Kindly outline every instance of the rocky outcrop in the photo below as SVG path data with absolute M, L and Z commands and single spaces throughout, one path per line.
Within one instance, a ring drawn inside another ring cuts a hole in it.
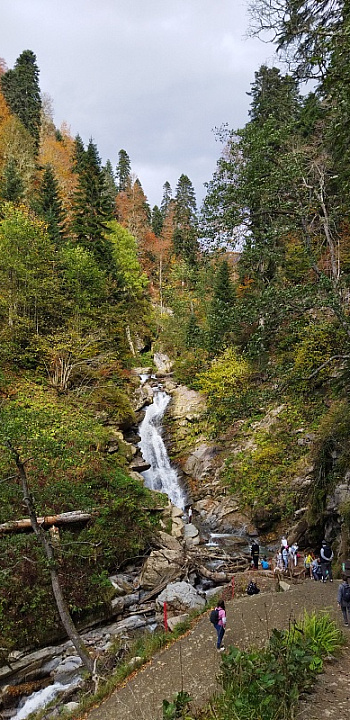
M 143 589 L 151 589 L 165 582 L 173 580 L 181 575 L 183 571 L 184 561 L 184 554 L 182 548 L 179 550 L 164 549 L 153 551 L 144 563 L 140 578 L 140 584 Z
M 239 499 L 234 494 L 220 499 L 216 499 L 211 496 L 207 496 L 193 505 L 193 509 L 200 515 L 204 526 L 213 532 L 227 532 L 239 535 L 243 533 L 252 537 L 258 535 L 257 530 L 250 517 L 240 511 Z
M 205 599 L 200 595 L 198 593 L 193 586 L 183 581 L 169 584 L 163 592 L 157 598 L 156 604 L 159 609 L 162 609 L 165 601 L 170 612 L 183 612 L 187 610 L 193 610 L 202 609 L 205 605 Z
M 167 375 L 172 372 L 173 364 L 169 357 L 165 354 L 160 352 L 155 352 L 153 357 L 154 363 L 157 369 L 156 374 L 157 377 L 162 377 Z

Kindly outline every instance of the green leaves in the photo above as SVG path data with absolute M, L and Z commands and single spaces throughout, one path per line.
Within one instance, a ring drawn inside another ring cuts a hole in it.
M 243 651 L 231 646 L 222 659 L 220 682 L 224 691 L 211 704 L 213 710 L 206 716 L 206 720 L 226 720 L 233 718 L 241 720 L 288 720 L 294 716 L 300 694 L 308 690 L 313 686 L 316 674 L 322 670 L 324 657 L 337 651 L 342 643 L 341 634 L 336 625 L 327 615 L 305 613 L 302 621 L 288 631 L 273 629 L 267 647 L 257 650 Z

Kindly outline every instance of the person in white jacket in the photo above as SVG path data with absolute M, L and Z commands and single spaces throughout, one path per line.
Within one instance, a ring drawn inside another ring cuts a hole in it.
M 332 550 L 325 539 L 324 541 L 323 539 L 322 544 L 320 551 L 321 568 L 322 578 L 322 582 L 326 582 L 329 577 L 330 582 L 333 582 L 332 568 L 331 563 L 333 559 L 334 555 Z

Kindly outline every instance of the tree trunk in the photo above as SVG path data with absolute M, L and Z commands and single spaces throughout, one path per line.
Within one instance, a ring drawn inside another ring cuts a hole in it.
M 69 610 L 63 595 L 57 571 L 53 548 L 37 518 L 32 496 L 30 495 L 26 473 L 23 462 L 21 462 L 18 452 L 14 449 L 8 440 L 7 445 L 13 456 L 17 466 L 22 485 L 23 498 L 27 508 L 33 530 L 42 546 L 49 562 L 51 582 L 54 596 L 63 627 L 64 627 L 78 654 L 91 675 L 94 675 L 94 663 L 88 652 L 75 627 L 70 615 Z
M 42 525 L 47 526 L 67 524 L 78 522 L 87 522 L 93 515 L 93 513 L 86 513 L 82 511 L 74 511 L 51 516 L 37 517 L 37 522 L 41 527 Z M 32 523 L 30 518 L 23 518 L 18 520 L 10 521 L 0 524 L 0 534 L 21 532 L 19 531 L 32 528 Z

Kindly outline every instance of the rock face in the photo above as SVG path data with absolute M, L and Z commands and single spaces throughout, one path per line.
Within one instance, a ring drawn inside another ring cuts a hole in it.
M 172 372 L 173 364 L 169 357 L 165 354 L 157 351 L 154 355 L 153 359 L 157 369 L 156 373 L 157 377 L 161 377 L 168 374 Z
M 258 535 L 257 530 L 250 517 L 240 512 L 238 498 L 232 495 L 219 499 L 215 499 L 211 496 L 207 496 L 193 505 L 194 510 L 199 513 L 205 526 L 212 531 L 235 533 L 239 534 L 243 532 L 252 537 Z
M 218 448 L 215 444 L 211 444 L 207 443 L 201 443 L 189 456 L 182 468 L 185 474 L 193 477 L 194 479 L 203 481 L 215 477 L 216 465 L 216 460 L 218 453 Z
M 173 419 L 176 420 L 183 425 L 196 419 L 198 419 L 205 410 L 206 404 L 204 397 L 197 392 L 181 385 L 175 387 L 172 393 L 172 404 L 170 409 L 170 413 Z
M 193 586 L 185 582 L 175 582 L 168 585 L 164 591 L 157 598 L 156 604 L 159 609 L 163 609 L 163 603 L 166 602 L 170 612 L 183 612 L 187 610 L 194 610 L 203 608 L 205 604 L 205 599 L 199 595 Z

